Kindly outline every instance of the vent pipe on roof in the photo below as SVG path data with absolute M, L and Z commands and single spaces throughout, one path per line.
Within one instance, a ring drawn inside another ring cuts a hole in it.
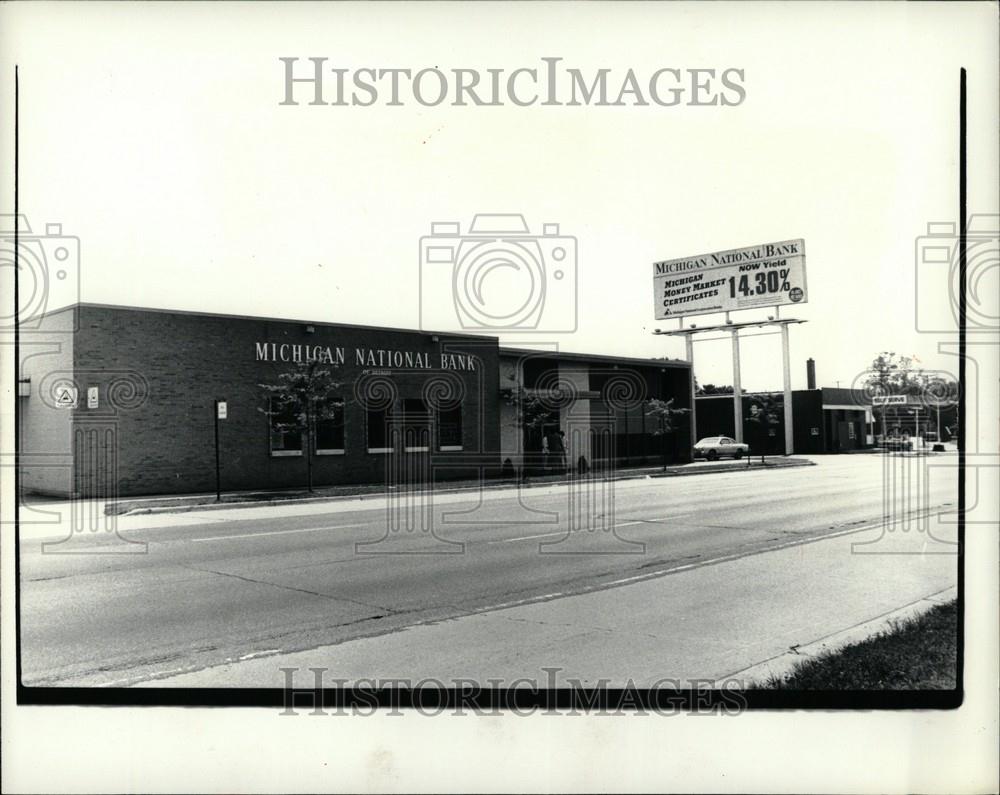
M 812 390 L 816 389 L 816 384 L 815 363 L 814 359 L 810 358 L 806 361 L 807 369 L 807 389 Z

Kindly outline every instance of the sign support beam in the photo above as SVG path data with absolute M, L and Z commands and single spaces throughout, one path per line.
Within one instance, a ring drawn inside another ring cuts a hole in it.
M 783 402 L 785 445 L 785 454 L 791 456 L 794 452 L 794 434 L 791 385 L 788 323 L 781 323 L 783 367 Z
M 790 325 L 803 323 L 808 321 L 796 319 L 772 319 L 764 321 L 750 321 L 702 327 L 683 328 L 683 323 L 679 323 L 677 330 L 666 330 L 656 329 L 653 333 L 660 336 L 681 336 L 685 337 L 686 357 L 692 368 L 692 375 L 690 383 L 691 419 L 691 435 L 692 445 L 697 442 L 696 405 L 694 382 L 694 364 L 693 349 L 694 335 L 716 332 L 725 330 L 733 335 L 734 351 L 734 392 L 742 396 L 739 368 L 739 351 L 737 333 L 740 328 L 759 328 L 769 326 L 780 326 L 782 338 L 783 387 L 784 397 L 783 404 L 785 432 L 785 448 L 788 455 L 794 453 L 794 424 L 792 406 L 789 337 L 788 329 Z M 742 402 L 740 398 L 738 415 L 734 404 L 734 414 L 737 418 L 737 428 L 742 436 Z
M 743 442 L 742 390 L 741 385 L 740 350 L 738 329 L 734 328 L 731 333 L 732 339 L 733 383 L 734 438 L 739 443 Z
M 691 365 L 691 377 L 689 381 L 690 421 L 690 438 L 692 451 L 697 441 L 696 404 L 695 375 L 693 353 L 693 336 L 690 334 L 685 334 L 686 356 L 687 360 Z

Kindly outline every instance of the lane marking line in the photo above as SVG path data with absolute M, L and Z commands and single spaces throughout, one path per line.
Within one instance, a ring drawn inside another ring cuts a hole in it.
M 507 539 L 502 539 L 486 542 L 490 544 L 507 543 L 561 535 L 566 535 L 571 532 L 568 528 L 563 530 L 547 533 L 530 535 Z M 678 516 L 644 519 L 618 523 L 612 526 L 612 529 L 642 524 L 659 523 L 687 516 L 693 514 L 679 514 Z
M 179 540 L 187 540 L 199 542 L 224 540 L 248 538 L 297 533 L 328 531 L 344 529 L 356 527 L 366 526 L 370 523 L 358 523 L 354 524 L 309 528 L 274 531 L 266 531 L 253 533 L 229 535 L 188 539 L 176 539 Z
M 549 533 L 538 534 L 526 536 L 507 539 L 502 539 L 486 542 L 491 544 L 508 543 L 519 541 L 541 538 L 568 534 L 570 532 L 568 529 Z
M 817 536 L 791 539 L 776 545 L 753 550 L 732 553 L 677 566 L 670 567 L 601 583 L 568 593 L 558 593 L 527 597 L 523 599 L 491 605 L 471 611 L 468 615 L 474 615 L 537 603 L 564 596 L 579 596 L 607 590 L 624 585 L 654 579 L 722 563 L 735 561 L 749 557 L 781 551 L 794 547 L 807 545 L 884 527 L 885 518 L 877 520 L 872 520 L 867 524 Z M 923 514 L 929 518 L 944 512 L 933 509 Z

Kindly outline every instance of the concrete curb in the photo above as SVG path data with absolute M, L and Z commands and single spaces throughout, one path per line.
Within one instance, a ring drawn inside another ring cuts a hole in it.
M 104 506 L 106 515 L 128 516 L 199 511 L 208 511 L 237 508 L 270 507 L 280 505 L 296 505 L 325 502 L 363 501 L 367 499 L 385 499 L 387 491 L 375 491 L 371 493 L 264 499 L 215 502 L 178 503 L 170 505 L 143 505 L 157 500 L 122 501 Z M 762 467 L 758 465 L 748 467 L 742 463 L 734 465 L 727 462 L 716 466 L 704 466 L 693 469 L 662 472 L 649 470 L 602 479 L 599 482 L 677 477 L 726 472 L 741 472 L 767 470 L 806 466 L 815 466 L 815 462 L 802 459 L 776 459 Z M 503 491 L 565 485 L 582 482 L 578 480 L 553 480 L 521 483 L 505 483 L 434 489 L 434 494 L 453 494 L 478 490 L 489 491 Z M 404 494 L 408 491 L 394 491 L 387 494 Z M 176 498 L 182 500 L 189 498 Z
M 788 652 L 722 678 L 721 680 L 741 679 L 747 688 L 767 687 L 766 682 L 773 677 L 784 677 L 791 673 L 800 663 L 825 653 L 835 652 L 848 645 L 861 642 L 891 628 L 892 623 L 918 616 L 936 605 L 948 602 L 957 597 L 957 587 L 952 586 L 870 620 L 800 646 L 792 646 Z

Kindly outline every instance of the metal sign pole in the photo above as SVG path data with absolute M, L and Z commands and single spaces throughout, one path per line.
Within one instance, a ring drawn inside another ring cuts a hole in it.
M 684 329 L 682 320 L 675 331 L 655 329 L 653 334 L 673 336 L 681 335 L 685 336 L 686 357 L 692 368 L 692 376 L 690 381 L 691 437 L 692 446 L 698 442 L 695 404 L 693 338 L 695 334 L 726 331 L 732 335 L 734 372 L 734 417 L 736 425 L 734 436 L 740 441 L 742 434 L 742 394 L 738 332 L 739 328 L 758 328 L 780 325 L 783 347 L 785 447 L 787 455 L 794 452 L 794 436 L 791 388 L 789 337 L 788 327 L 792 324 L 800 324 L 807 321 L 795 319 L 787 319 L 776 322 L 773 317 L 765 321 L 750 321 L 736 324 L 730 323 L 697 328 Z M 716 336 L 713 340 L 725 338 Z
M 739 443 L 743 442 L 742 392 L 741 384 L 740 351 L 738 329 L 733 328 L 731 333 L 732 345 L 733 373 L 733 382 L 734 396 L 733 401 L 734 423 L 734 439 Z
M 219 430 L 219 400 L 215 400 L 213 408 L 215 437 L 215 460 L 216 482 L 216 501 L 221 503 L 221 478 L 220 455 Z
M 790 455 L 794 453 L 794 437 L 790 367 L 789 335 L 787 323 L 781 323 L 783 358 L 784 422 L 785 444 L 785 454 Z
M 691 376 L 689 380 L 690 396 L 690 442 L 692 451 L 697 441 L 696 400 L 696 395 L 694 381 L 693 338 L 692 333 L 685 334 L 686 356 L 688 361 L 691 365 Z

